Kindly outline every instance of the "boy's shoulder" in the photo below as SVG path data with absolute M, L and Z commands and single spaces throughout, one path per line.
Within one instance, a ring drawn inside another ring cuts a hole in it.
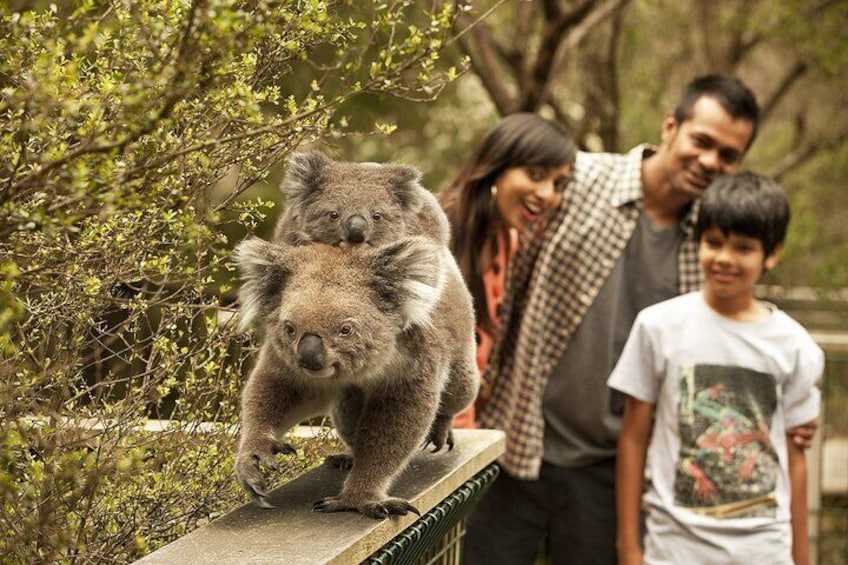
M 797 346 L 809 347 L 819 349 L 818 345 L 805 327 L 790 315 L 773 304 L 767 302 L 763 303 L 771 310 L 771 320 L 773 325 L 779 328 L 781 332 L 785 334 L 787 340 L 797 340 L 785 343 L 792 343 Z
M 793 317 L 774 303 L 764 300 L 760 300 L 758 301 L 769 310 L 775 321 L 797 330 L 806 331 L 802 325 Z
M 706 306 L 700 291 L 694 291 L 667 299 L 652 305 L 645 308 L 639 313 L 639 317 L 645 320 L 655 321 L 660 323 L 689 318 L 694 310 L 701 309 Z
M 702 324 L 703 317 L 701 313 L 706 306 L 699 291 L 695 291 L 667 299 L 647 307 L 639 312 L 634 323 L 634 327 L 648 335 L 660 340 L 673 339 L 678 336 L 693 324 Z

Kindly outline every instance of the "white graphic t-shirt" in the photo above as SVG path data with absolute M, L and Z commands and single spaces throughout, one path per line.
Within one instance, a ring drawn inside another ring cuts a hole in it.
M 608 382 L 610 387 L 655 406 L 655 420 L 646 463 L 648 486 L 644 500 L 647 513 L 645 563 L 791 563 L 791 534 L 785 429 L 817 418 L 821 399 L 816 384 L 823 371 L 824 353 L 800 325 L 775 307 L 766 319 L 750 324 L 726 319 L 709 308 L 700 292 L 692 292 L 652 306 L 640 312 L 620 359 Z

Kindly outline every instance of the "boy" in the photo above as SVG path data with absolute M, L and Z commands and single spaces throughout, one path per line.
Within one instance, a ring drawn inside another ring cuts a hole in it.
M 617 544 L 619 563 L 788 563 L 808 564 L 806 493 L 806 469 L 803 449 L 786 439 L 786 429 L 817 418 L 820 398 L 815 383 L 823 372 L 824 354 L 804 329 L 786 314 L 754 297 L 754 287 L 762 273 L 776 266 L 789 219 L 788 200 L 778 185 L 770 180 L 750 173 L 718 177 L 703 194 L 696 230 L 700 266 L 706 281 L 703 291 L 685 294 L 647 308 L 639 314 L 620 358 L 607 383 L 627 396 L 617 455 Z M 645 492 L 646 532 L 643 551 L 640 536 L 640 505 L 645 474 L 650 478 Z

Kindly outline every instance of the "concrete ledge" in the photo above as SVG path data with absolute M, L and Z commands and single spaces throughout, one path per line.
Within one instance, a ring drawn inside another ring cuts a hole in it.
M 267 498 L 276 508 L 263 509 L 251 504 L 246 504 L 137 561 L 139 565 L 205 564 L 229 565 L 244 564 L 342 564 L 359 563 L 384 545 L 418 519 L 415 515 L 375 520 L 351 513 L 322 514 L 310 511 L 313 502 L 328 495 L 336 494 L 340 490 L 346 472 L 322 465 L 273 491 Z M 454 430 L 455 446 L 451 452 L 431 453 L 424 451 L 416 455 L 390 491 L 394 495 L 408 499 L 424 514 L 503 453 L 505 446 L 504 433 L 492 430 Z

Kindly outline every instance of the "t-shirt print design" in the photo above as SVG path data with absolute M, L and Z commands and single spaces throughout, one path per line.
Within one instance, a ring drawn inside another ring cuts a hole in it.
M 774 516 L 776 504 L 775 492 L 779 469 L 778 458 L 769 438 L 769 426 L 777 406 L 776 379 L 771 375 L 736 366 L 698 364 L 682 367 L 680 374 L 680 402 L 679 419 L 681 446 L 675 474 L 675 503 L 692 511 L 717 518 L 729 518 Z

